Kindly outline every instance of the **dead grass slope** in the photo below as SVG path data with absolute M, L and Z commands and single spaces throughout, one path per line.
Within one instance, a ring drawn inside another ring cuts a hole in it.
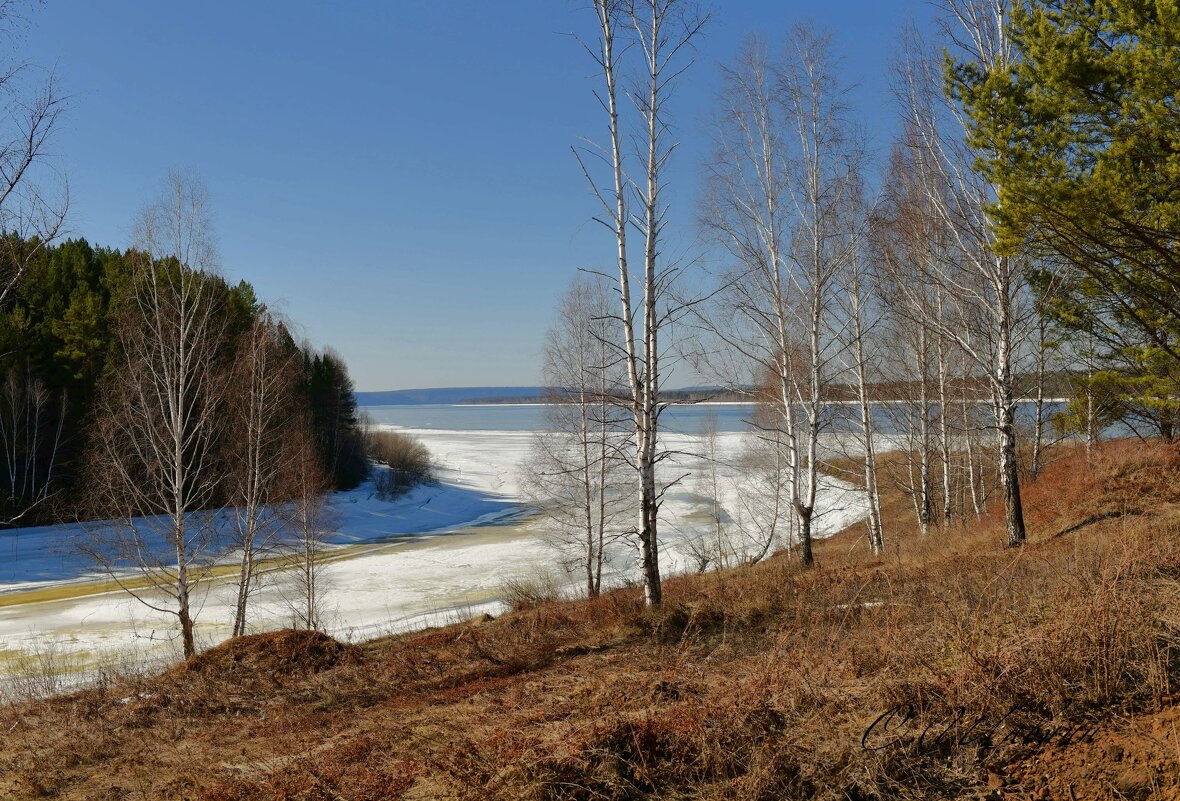
M 1180 748 L 1172 696 L 1180 669 L 1180 455 L 1174 447 L 1114 443 L 1087 464 L 1080 453 L 1063 454 L 1026 493 L 1032 541 L 1022 550 L 1004 550 L 998 514 L 916 538 L 901 511 L 890 519 L 888 554 L 873 559 L 852 530 L 819 545 L 819 567 L 807 573 L 781 558 L 751 568 L 669 581 L 662 613 L 646 613 L 637 590 L 617 591 L 595 601 L 540 604 L 505 616 L 349 647 L 313 633 L 281 632 L 233 641 L 151 681 L 117 682 L 72 696 L 0 709 L 0 798 L 123 799 L 584 799 L 1173 798 L 1179 794 Z

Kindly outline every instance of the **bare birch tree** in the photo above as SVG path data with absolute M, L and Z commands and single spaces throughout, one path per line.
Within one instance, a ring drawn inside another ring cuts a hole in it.
M 847 322 L 836 299 L 841 275 L 854 256 L 858 238 L 847 224 L 849 210 L 859 189 L 858 172 L 864 154 L 846 115 L 848 111 L 827 36 L 798 25 L 789 35 L 783 62 L 772 65 L 760 43 L 750 43 L 735 68 L 726 71 L 714 162 L 709 167 L 709 198 L 704 220 L 739 264 L 723 282 L 725 330 L 711 327 L 726 345 L 745 355 L 758 378 L 770 377 L 769 395 L 776 400 L 782 442 L 787 446 L 792 504 L 796 515 L 801 561 L 808 566 L 814 562 L 811 546 L 819 471 L 819 438 L 828 423 L 829 385 L 841 369 L 841 330 Z
M 939 333 L 952 341 L 988 381 L 997 438 L 1000 484 L 1005 497 L 1006 539 L 1010 546 L 1022 545 L 1025 537 L 1017 448 L 1015 376 L 1018 358 L 1033 315 L 1028 314 L 1028 287 L 1024 257 L 998 255 L 988 209 L 999 200 L 999 191 L 973 169 L 978 154 L 967 145 L 968 123 L 962 110 L 942 89 L 941 69 L 914 34 L 904 44 L 905 53 L 899 73 L 899 87 L 915 164 L 929 174 L 927 199 L 949 238 L 942 257 L 932 264 L 935 279 L 946 293 L 949 305 L 945 319 L 936 322 Z M 942 0 L 945 27 L 951 46 L 985 67 L 1000 69 L 1013 57 L 1005 29 L 1009 0 Z
M 727 567 L 732 548 L 728 541 L 727 522 L 728 516 L 721 502 L 720 452 L 718 445 L 718 432 L 716 415 L 710 410 L 703 415 L 697 435 L 700 446 L 700 466 L 695 475 L 699 495 L 705 500 L 707 507 L 708 530 L 687 543 L 698 572 L 704 572 L 711 564 L 720 569 Z
M 1035 479 L 1039 473 L 1042 465 L 1045 442 L 1045 426 L 1046 382 L 1049 364 L 1054 345 L 1050 337 L 1050 319 L 1046 310 L 1038 304 L 1037 312 L 1036 337 L 1034 344 L 1035 368 L 1033 382 L 1033 428 L 1031 453 L 1029 469 L 1030 476 Z
M 891 333 L 895 375 L 901 379 L 895 392 L 905 403 L 892 409 L 893 417 L 908 437 L 906 488 L 913 500 L 920 534 L 926 536 L 934 515 L 932 455 L 933 447 L 935 370 L 932 352 L 937 349 L 932 342 L 938 339 L 935 319 L 942 304 L 932 263 L 936 257 L 938 219 L 929 206 L 924 173 L 916 167 L 912 149 L 902 146 L 894 148 L 873 222 L 873 242 L 878 296 L 891 299 L 884 316 Z
M 661 333 L 675 312 L 668 307 L 670 284 L 677 272 L 661 252 L 669 207 L 663 196 L 667 164 L 676 146 L 669 132 L 668 98 L 688 65 L 687 56 L 705 21 L 687 0 L 593 0 L 598 30 L 596 45 L 586 47 L 600 69 L 604 85 L 596 96 L 608 119 L 608 143 L 597 151 L 610 166 L 610 179 L 604 186 L 595 180 L 581 150 L 573 150 L 604 213 L 597 219 L 612 232 L 615 242 L 622 339 L 620 347 L 627 375 L 628 403 L 634 430 L 634 467 L 640 492 L 639 538 L 646 604 L 658 607 L 662 599 L 658 535 L 659 508 L 662 491 L 657 478 L 657 465 L 666 457 L 659 445 L 659 418 L 665 406 L 660 400 Z M 639 121 L 635 159 L 641 168 L 633 172 L 627 168 L 620 122 L 619 81 L 625 76 L 620 57 L 628 48 L 641 64 L 632 90 L 627 93 Z M 642 276 L 638 298 L 633 297 L 627 234 L 632 227 L 642 240 Z
M 546 337 L 543 378 L 549 390 L 545 430 L 535 435 L 529 461 L 525 463 L 521 485 L 526 499 L 541 509 L 550 525 L 551 539 L 560 549 L 578 554 L 570 562 L 584 575 L 587 597 L 596 597 L 601 589 L 606 549 L 620 534 L 618 523 L 626 508 L 626 496 L 622 484 L 623 452 L 630 445 L 617 397 L 626 380 L 618 354 L 613 308 L 601 282 L 579 275 L 561 300 L 556 321 Z
M 193 593 L 211 557 L 212 534 L 207 511 L 222 480 L 215 453 L 223 426 L 223 378 L 219 374 L 218 353 L 222 340 L 220 309 L 208 273 L 215 265 L 215 251 L 207 209 L 208 192 L 199 180 L 173 172 L 160 198 L 145 210 L 137 230 L 140 245 L 129 304 L 117 332 L 119 359 L 99 406 L 91 484 L 100 506 L 117 517 L 115 558 L 104 564 L 126 591 L 152 609 L 177 616 L 186 657 L 195 654 Z M 120 567 L 133 567 L 142 582 L 126 581 Z
M 767 557 L 776 546 L 785 544 L 788 554 L 792 552 L 792 527 L 796 520 L 791 503 L 793 483 L 789 468 L 792 456 L 783 439 L 772 436 L 759 436 L 746 443 L 736 458 L 736 467 L 739 475 L 733 495 L 736 508 L 728 513 L 726 529 L 729 552 L 738 563 L 748 565 L 756 563 Z
M 870 392 L 870 368 L 876 352 L 872 348 L 874 330 L 881 311 L 872 307 L 874 298 L 866 258 L 869 216 L 866 212 L 862 188 L 850 191 L 847 217 L 849 254 L 844 272 L 841 277 L 842 286 L 839 295 L 847 322 L 844 330 L 845 346 L 843 350 L 845 364 L 853 376 L 859 416 L 865 486 L 868 506 L 867 523 L 870 547 L 874 554 L 880 554 L 885 547 L 877 473 L 877 448 Z
M 794 501 L 798 521 L 802 564 L 813 565 L 812 535 L 819 467 L 818 439 L 825 424 L 826 385 L 830 380 L 834 354 L 830 340 L 833 295 L 842 260 L 849 254 L 838 219 L 849 185 L 843 150 L 847 134 L 843 117 L 847 113 L 830 51 L 829 36 L 798 25 L 788 38 L 786 61 L 780 75 L 779 90 L 784 98 L 785 125 L 794 145 L 788 158 L 790 206 L 793 215 L 789 259 L 790 279 L 798 296 L 795 311 L 806 361 L 804 369 L 791 371 L 793 394 L 802 411 L 803 430 L 800 443 L 802 468 L 799 492 Z
M 239 343 L 230 382 L 232 430 L 230 465 L 235 528 L 234 546 L 241 552 L 233 628 L 233 637 L 246 633 L 248 603 L 256 582 L 256 569 L 260 555 L 272 550 L 280 521 L 275 514 L 275 504 L 283 500 L 285 473 L 292 468 L 288 443 L 290 422 L 296 411 L 294 400 L 295 374 L 300 354 L 289 340 L 283 341 L 283 328 L 264 310 L 257 315 Z
M 323 466 L 310 429 L 310 421 L 303 417 L 297 420 L 290 440 L 286 491 L 291 500 L 282 507 L 289 536 L 286 544 L 290 554 L 287 575 L 290 585 L 285 596 L 295 620 L 296 627 L 321 631 L 324 627 L 323 610 L 324 588 L 323 569 L 328 537 L 338 526 L 328 502 L 330 479 Z
M 859 239 L 846 222 L 859 201 L 864 150 L 855 126 L 850 122 L 846 88 L 839 79 L 837 61 L 832 55 L 829 35 L 796 25 L 788 39 L 787 52 L 780 79 L 786 126 L 792 141 L 788 184 L 793 221 L 789 254 L 790 279 L 799 298 L 796 307 L 797 324 L 803 333 L 806 369 L 793 371 L 794 398 L 801 408 L 804 431 L 801 440 L 803 470 L 796 504 L 802 564 L 813 564 L 811 545 L 819 470 L 819 438 L 829 420 L 830 387 L 839 371 L 843 347 L 839 333 L 847 324 L 836 301 L 840 278 L 859 249 Z
M 798 502 L 801 463 L 797 430 L 799 423 L 792 378 L 802 362 L 795 346 L 797 333 L 792 326 L 793 294 L 787 267 L 791 220 L 788 155 L 776 70 L 760 40 L 748 41 L 733 68 L 722 68 L 723 85 L 714 135 L 714 157 L 706 168 L 706 194 L 700 221 L 729 254 L 735 264 L 719 276 L 720 288 L 706 314 L 702 308 L 696 315 L 698 326 L 713 344 L 698 355 L 698 370 L 707 369 L 732 389 L 765 401 L 768 412 L 751 421 L 772 452 L 784 456 L 786 467 L 786 500 L 793 510 Z

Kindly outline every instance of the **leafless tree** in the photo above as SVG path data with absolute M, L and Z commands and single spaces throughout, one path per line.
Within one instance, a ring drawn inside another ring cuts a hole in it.
M 819 438 L 828 421 L 831 383 L 843 368 L 845 310 L 837 300 L 841 277 L 859 249 L 859 231 L 848 222 L 857 197 L 863 150 L 847 117 L 848 111 L 827 36 L 800 25 L 790 32 L 783 61 L 772 64 L 760 43 L 751 41 L 734 69 L 726 70 L 714 159 L 708 170 L 708 198 L 704 221 L 733 256 L 738 266 L 723 278 L 719 299 L 721 325 L 709 324 L 710 332 L 729 348 L 741 354 L 759 383 L 768 379 L 766 394 L 777 404 L 776 439 L 787 447 L 792 505 L 796 513 L 801 557 L 805 566 L 813 563 L 811 543 L 819 470 Z
M 829 36 L 798 25 L 790 35 L 779 88 L 785 99 L 786 126 L 793 138 L 789 184 L 794 221 L 789 254 L 790 279 L 800 299 L 797 305 L 798 324 L 805 332 L 805 369 L 792 371 L 793 392 L 803 412 L 804 433 L 801 439 L 803 470 L 800 491 L 795 503 L 800 529 L 801 559 L 806 566 L 812 564 L 811 539 L 819 469 L 819 437 L 827 423 L 830 398 L 828 390 L 840 368 L 843 345 L 839 333 L 847 324 L 835 299 L 840 289 L 839 280 L 861 245 L 847 221 L 860 196 L 864 151 L 858 133 L 848 117 L 847 87 L 841 84 Z
M 792 326 L 793 293 L 786 265 L 791 219 L 787 157 L 781 99 L 777 94 L 777 71 L 760 40 L 749 39 L 734 66 L 722 69 L 723 86 L 715 119 L 713 159 L 706 165 L 705 195 L 700 215 L 701 224 L 729 254 L 731 261 L 717 277 L 718 290 L 708 304 L 694 308 L 697 349 L 693 358 L 698 371 L 761 404 L 752 421 L 762 452 L 783 461 L 768 508 L 794 508 L 799 493 L 800 463 L 797 431 L 800 424 L 792 388 L 792 372 L 803 363 L 796 349 L 797 333 Z M 734 511 L 739 529 L 750 523 L 743 507 Z M 777 513 L 766 530 L 776 530 L 779 520 Z M 764 505 L 768 500 L 760 497 L 754 503 Z
M 720 468 L 721 454 L 719 448 L 716 414 L 709 410 L 702 418 L 697 435 L 700 447 L 700 465 L 694 472 L 697 496 L 704 501 L 708 529 L 687 541 L 687 546 L 699 572 L 705 572 L 711 564 L 721 569 L 728 565 L 732 551 L 729 541 L 728 515 L 721 501 L 722 480 Z
M 290 440 L 286 491 L 291 500 L 281 508 L 289 535 L 287 544 L 291 558 L 286 573 L 291 585 L 284 594 L 295 619 L 296 627 L 321 630 L 324 626 L 323 613 L 324 584 L 323 579 L 324 557 L 330 535 L 338 525 L 328 502 L 330 482 L 322 464 L 310 431 L 310 421 L 302 417 L 297 419 Z
M 657 465 L 668 455 L 659 446 L 659 418 L 665 406 L 660 400 L 661 334 L 676 312 L 668 306 L 670 285 L 677 272 L 661 254 L 668 205 L 663 196 L 667 164 L 676 146 L 670 135 L 667 103 L 674 86 L 689 64 L 686 57 L 706 20 L 694 10 L 691 0 L 593 0 L 598 32 L 595 44 L 586 47 L 601 72 L 603 87 L 596 95 L 608 119 L 608 143 L 594 152 L 608 163 L 611 177 L 604 185 L 595 179 L 583 150 L 573 150 L 604 213 L 598 220 L 612 232 L 617 249 L 617 281 L 622 354 L 627 375 L 628 403 L 634 430 L 634 467 L 640 492 L 640 524 L 638 528 L 646 602 L 652 607 L 662 603 L 658 537 L 659 508 L 663 490 L 657 479 Z M 620 122 L 619 81 L 625 77 L 621 55 L 628 50 L 640 61 L 634 86 L 628 94 L 638 119 L 635 157 L 641 168 L 633 173 L 627 168 Z M 638 304 L 633 296 L 627 234 L 632 227 L 642 240 L 642 279 Z
M 938 336 L 937 320 L 942 308 L 941 292 L 933 265 L 941 238 L 938 219 L 930 207 L 924 173 L 915 166 L 909 147 L 894 148 L 873 222 L 873 249 L 876 266 L 877 295 L 891 300 L 886 305 L 885 318 L 890 329 L 898 381 L 896 394 L 906 403 L 891 410 L 910 440 L 905 454 L 909 465 L 907 488 L 913 500 L 920 533 L 925 537 L 934 515 L 932 466 L 935 386 L 945 386 L 940 380 L 945 362 L 942 338 Z M 931 351 L 939 353 L 937 363 Z
M 212 532 L 206 511 L 215 498 L 222 478 L 216 451 L 224 427 L 223 402 L 225 384 L 217 360 L 223 337 L 221 311 L 208 274 L 216 264 L 207 206 L 208 192 L 199 180 L 172 173 L 160 198 L 146 209 L 139 224 L 139 244 L 130 301 L 117 332 L 119 359 L 99 404 L 90 482 L 100 508 L 117 518 L 116 558 L 105 560 L 105 566 L 128 592 L 152 609 L 177 615 L 186 658 L 195 652 L 193 593 L 211 556 Z M 142 584 L 123 580 L 122 566 L 132 567 L 142 577 Z
M 937 407 L 938 445 L 941 473 L 941 519 L 944 527 L 950 524 L 955 514 L 955 504 L 952 488 L 952 452 L 951 448 L 952 426 L 949 398 L 949 385 L 952 353 L 948 339 L 943 333 L 943 325 L 934 326 L 934 349 L 937 395 Z M 936 287 L 934 294 L 934 318 L 941 321 L 945 318 L 945 295 Z
M 0 240 L 0 307 L 4 303 L 35 257 L 55 240 L 62 230 L 68 206 L 68 193 L 65 182 L 52 168 L 50 147 L 66 107 L 66 98 L 62 95 L 52 74 L 37 78 L 37 70 L 27 63 L 15 62 L 0 67 L 0 206 L 0 229 L 5 235 Z M 15 31 L 25 24 L 21 9 L 26 3 L 21 0 L 0 0 L 0 34 L 14 37 Z
M 768 412 L 752 421 L 772 452 L 786 456 L 786 503 L 795 508 L 800 484 L 799 422 L 791 377 L 802 362 L 797 353 L 792 315 L 794 298 L 787 267 L 791 220 L 788 153 L 776 71 L 761 41 L 751 39 L 732 68 L 723 68 L 723 85 L 714 135 L 714 158 L 706 167 L 706 195 L 700 220 L 732 257 L 734 264 L 719 276 L 719 289 L 712 304 L 697 310 L 698 328 L 710 343 L 698 356 L 698 371 L 707 371 L 735 391 L 750 393 L 754 399 L 767 400 Z
M 0 447 L 7 494 L 4 506 L 6 522 L 13 523 L 48 501 L 51 495 L 63 432 L 67 406 L 65 396 L 55 397 L 38 377 L 14 368 L 9 371 L 0 387 Z
M 248 601 L 255 585 L 257 563 L 261 555 L 273 550 L 279 521 L 275 514 L 275 504 L 283 500 L 285 473 L 292 468 L 288 443 L 291 419 L 298 413 L 294 395 L 298 353 L 276 320 L 264 310 L 258 314 L 239 341 L 229 387 L 232 434 L 229 459 L 235 527 L 234 546 L 241 552 L 233 629 L 233 637 L 246 633 Z
M 1083 427 L 1085 438 L 1085 445 L 1087 464 L 1091 461 L 1094 444 L 1097 440 L 1099 432 L 1097 422 L 1098 418 L 1093 379 L 1095 370 L 1095 344 L 1093 336 L 1086 336 L 1084 344 L 1081 348 L 1081 355 L 1085 366 L 1086 376 L 1081 388 L 1084 399 Z
M 859 416 L 864 477 L 868 506 L 867 523 L 870 547 L 876 555 L 884 550 L 884 538 L 877 473 L 877 446 L 872 408 L 870 371 L 877 355 L 873 345 L 881 310 L 876 306 L 867 259 L 869 215 L 865 207 L 862 189 L 854 188 L 850 190 L 846 218 L 849 254 L 844 271 L 840 277 L 841 287 L 836 300 L 843 305 L 843 315 L 847 322 L 843 330 L 844 346 L 842 352 L 847 372 L 853 376 Z M 873 375 L 879 378 L 881 372 L 873 369 Z
M 38 78 L 38 70 L 28 63 L 14 62 L 0 66 L 0 264 L 0 308 L 4 304 L 34 259 L 57 239 L 64 223 L 69 201 L 65 183 L 52 169 L 50 147 L 67 104 L 52 73 Z M 5 379 L 0 437 L 8 480 L 8 502 L 5 507 L 6 522 L 13 523 L 47 500 L 58 454 L 66 408 L 65 397 L 51 398 L 41 381 L 13 369 Z M 0 0 L 0 35 L 13 39 L 24 23 L 21 0 Z M 51 189 L 48 183 L 58 184 L 61 188 Z
M 733 495 L 735 508 L 730 515 L 726 530 L 728 551 L 737 563 L 748 565 L 756 563 L 767 557 L 775 547 L 785 544 L 788 554 L 792 552 L 793 527 L 797 522 L 791 503 L 794 477 L 789 468 L 793 457 L 783 438 L 764 434 L 746 440 L 735 461 L 738 477 Z M 773 408 L 772 415 L 777 418 L 778 410 Z
M 1048 314 L 1038 308 L 1036 329 L 1035 354 L 1034 392 L 1033 402 L 1034 410 L 1032 446 L 1029 471 L 1031 477 L 1036 478 L 1042 465 L 1042 452 L 1044 448 L 1045 432 L 1045 383 L 1052 346 L 1049 336 L 1049 327 L 1050 323 Z
M 976 519 L 980 519 L 982 507 L 986 499 L 987 488 L 985 481 L 981 487 L 984 471 L 982 455 L 978 471 L 976 470 L 977 434 L 980 427 L 975 421 L 977 404 L 971 393 L 969 376 L 963 374 L 960 389 L 959 408 L 963 441 L 965 453 L 966 481 L 973 513 Z
M 596 597 L 601 589 L 606 549 L 621 534 L 618 523 L 627 508 L 622 472 L 627 466 L 622 457 L 630 442 L 618 400 L 626 379 L 618 354 L 613 307 L 601 281 L 583 275 L 576 278 L 560 302 L 556 320 L 545 341 L 543 377 L 550 396 L 546 408 L 547 428 L 534 437 L 531 456 L 524 466 L 521 485 L 526 499 L 541 509 L 550 525 L 552 540 L 561 550 L 578 554 L 571 562 L 584 574 L 587 597 Z
M 927 200 L 949 239 L 932 265 L 933 278 L 946 293 L 948 304 L 945 317 L 935 323 L 940 334 L 953 342 L 989 384 L 997 439 L 1000 482 L 1005 498 L 1007 544 L 1020 545 L 1026 537 L 1021 499 L 1015 414 L 1017 399 L 1015 384 L 1017 362 L 1035 315 L 1030 314 L 1025 258 L 997 255 L 988 208 L 999 200 L 999 191 L 973 169 L 977 154 L 966 142 L 967 125 L 962 111 L 944 92 L 939 60 L 932 56 L 914 33 L 905 41 L 898 81 L 912 162 L 924 177 L 920 184 L 927 188 Z M 1005 29 L 1009 0 L 942 0 L 945 26 L 950 44 L 987 68 L 1000 68 L 1013 57 Z
M 880 406 L 880 413 L 888 419 L 896 437 L 901 441 L 906 470 L 893 475 L 894 483 L 911 499 L 920 536 L 926 536 L 933 516 L 931 472 L 932 445 L 931 440 L 930 362 L 927 344 L 930 332 L 922 316 L 895 302 L 885 307 L 879 325 L 883 337 L 879 357 L 888 366 L 887 379 L 881 386 L 889 403 Z M 881 297 L 896 298 L 897 294 L 892 288 L 892 276 L 887 276 L 875 286 Z

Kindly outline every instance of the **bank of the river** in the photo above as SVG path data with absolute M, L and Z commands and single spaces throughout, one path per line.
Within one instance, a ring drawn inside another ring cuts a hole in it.
M 546 573 L 574 591 L 580 581 L 560 571 L 558 555 L 546 538 L 542 519 L 528 519 L 518 488 L 519 470 L 534 437 L 530 430 L 405 429 L 429 447 L 438 467 L 438 481 L 391 503 L 377 498 L 370 485 L 333 496 L 331 504 L 337 527 L 320 582 L 323 628 L 340 639 L 359 640 L 448 621 L 459 615 L 492 610 L 509 582 Z M 47 653 L 74 670 L 178 657 L 174 616 L 139 603 L 102 576 L 69 543 L 87 534 L 84 527 L 48 527 L 4 536 L 13 559 L 4 559 L 0 592 L 0 660 L 8 663 Z M 662 510 L 661 565 L 667 574 L 696 570 L 694 551 L 712 522 L 702 510 L 712 507 L 695 475 L 702 471 L 698 438 L 689 434 L 668 434 L 667 446 L 680 454 L 664 466 L 667 479 L 688 475 L 667 493 Z M 757 528 L 749 507 L 757 503 L 747 472 L 739 463 L 748 435 L 729 431 L 718 435 L 718 474 L 722 508 L 728 525 Z M 196 597 L 198 641 L 207 647 L 229 637 L 234 607 L 233 570 L 218 568 Z M 265 630 L 291 625 L 299 598 L 290 578 L 278 570 L 266 573 L 252 606 L 251 628 Z M 861 493 L 833 478 L 822 483 L 817 531 L 835 532 L 862 515 Z M 614 583 L 638 579 L 634 549 L 622 543 L 608 555 L 607 580 Z

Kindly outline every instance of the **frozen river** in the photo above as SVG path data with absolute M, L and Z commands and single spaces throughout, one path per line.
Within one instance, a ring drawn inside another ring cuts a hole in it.
M 479 431 L 538 431 L 545 427 L 545 406 L 541 404 L 471 404 L 467 405 L 411 405 L 367 406 L 360 409 L 375 423 L 413 429 Z M 745 431 L 754 412 L 754 405 L 742 403 L 708 403 L 672 406 L 663 413 L 661 420 L 663 430 L 680 434 L 697 434 L 708 420 L 718 432 L 732 433 Z
M 344 639 L 357 640 L 449 621 L 481 611 L 499 611 L 506 582 L 546 573 L 573 590 L 579 582 L 556 567 L 559 555 L 547 537 L 543 521 L 521 505 L 518 487 L 521 462 L 530 449 L 541 407 L 458 407 L 370 407 L 374 422 L 406 430 L 428 446 L 438 467 L 438 481 L 390 503 L 376 497 L 370 484 L 331 497 L 338 530 L 331 538 L 336 547 L 323 572 L 323 621 L 329 633 Z M 117 589 L 95 585 L 92 565 L 70 543 L 86 532 L 79 526 L 53 526 L 6 533 L 0 541 L 0 672 L 26 655 L 49 653 L 74 670 L 178 657 L 174 616 L 153 611 Z M 682 454 L 664 464 L 665 478 L 689 474 L 667 494 L 661 513 L 661 566 L 666 574 L 695 570 L 694 546 L 704 534 L 703 511 L 713 506 L 693 476 L 702 473 L 698 427 L 707 410 L 693 406 L 666 437 L 665 446 Z M 719 500 L 729 523 L 755 525 L 757 488 L 739 463 L 751 437 L 740 429 L 748 408 L 720 406 L 716 410 Z M 226 581 L 210 580 L 199 591 L 197 636 L 203 647 L 230 636 L 234 588 Z M 816 529 L 821 534 L 836 532 L 864 515 L 862 493 L 834 479 L 823 481 Z M 291 624 L 296 597 L 282 574 L 268 575 L 253 607 L 252 629 L 263 630 Z M 622 543 L 608 556 L 608 579 L 614 583 L 638 579 L 634 548 Z

